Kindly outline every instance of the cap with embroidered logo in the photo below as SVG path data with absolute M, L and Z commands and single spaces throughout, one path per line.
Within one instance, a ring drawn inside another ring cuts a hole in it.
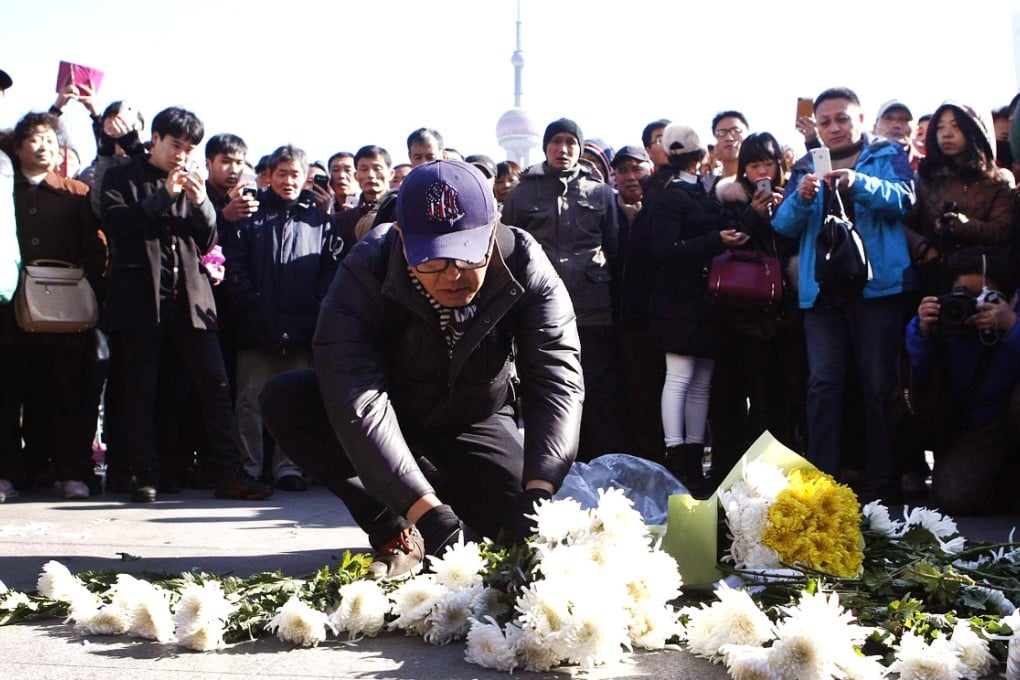
M 436 160 L 418 166 L 407 175 L 399 189 L 396 215 L 409 265 L 415 266 L 434 259 L 455 259 L 470 262 L 481 262 L 488 251 L 493 226 L 496 216 L 495 200 L 489 183 L 478 168 L 471 164 L 456 160 Z

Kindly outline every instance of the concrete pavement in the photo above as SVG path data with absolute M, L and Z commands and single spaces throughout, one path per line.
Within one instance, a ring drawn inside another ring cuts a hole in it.
M 34 491 L 0 505 L 0 580 L 13 589 L 33 591 L 42 565 L 51 558 L 61 561 L 73 572 L 96 569 L 175 574 L 192 570 L 243 576 L 276 569 L 293 576 L 305 576 L 327 564 L 335 565 L 345 550 L 368 550 L 367 540 L 340 502 L 319 486 L 305 493 L 279 492 L 266 502 L 241 502 L 214 500 L 211 491 L 187 491 L 178 495 L 162 495 L 157 503 L 146 505 L 128 503 L 125 496 L 108 495 L 82 501 L 63 501 L 55 490 Z M 12 680 L 100 679 L 105 680 L 224 678 L 376 678 L 390 680 L 506 680 L 509 676 L 464 662 L 464 644 L 434 647 L 417 638 L 390 633 L 352 645 L 331 638 L 318 648 L 298 649 L 272 638 L 237 645 L 217 653 L 193 653 L 179 647 L 123 637 L 79 636 L 70 626 L 55 621 L 0 627 L 0 677 Z M 727 677 L 724 669 L 678 650 L 634 654 L 626 664 L 597 669 L 586 678 L 695 678 L 709 680 Z M 563 678 L 563 673 L 538 674 L 515 671 L 514 678 Z

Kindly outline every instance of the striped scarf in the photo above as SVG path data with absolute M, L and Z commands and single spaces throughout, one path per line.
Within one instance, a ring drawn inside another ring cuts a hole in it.
M 451 355 L 456 344 L 462 337 L 468 325 L 475 315 L 477 310 L 476 305 L 472 303 L 463 307 L 452 308 L 442 306 L 422 285 L 411 268 L 407 268 L 409 275 L 414 286 L 426 299 L 438 316 L 440 327 L 445 338 Z

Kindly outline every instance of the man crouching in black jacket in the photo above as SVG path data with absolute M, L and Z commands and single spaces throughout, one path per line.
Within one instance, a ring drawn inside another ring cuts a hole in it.
M 493 194 L 482 174 L 470 164 L 442 159 L 419 166 L 406 177 L 397 200 L 397 224 L 374 230 L 345 257 L 321 308 L 313 343 L 315 369 L 281 374 L 268 383 L 261 398 L 265 425 L 292 457 L 342 499 L 378 553 L 368 572 L 370 578 L 390 578 L 418 567 L 425 554 L 438 555 L 459 539 L 465 526 L 481 535 L 495 538 L 502 533 L 521 539 L 532 531 L 527 515 L 537 500 L 552 498 L 576 456 L 583 391 L 575 317 L 568 293 L 540 247 L 526 232 L 497 223 Z M 524 438 L 519 434 L 514 415 L 516 375 L 523 393 Z

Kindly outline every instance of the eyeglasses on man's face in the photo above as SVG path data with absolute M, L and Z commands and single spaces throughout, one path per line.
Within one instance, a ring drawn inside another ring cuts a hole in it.
M 739 126 L 734 126 L 729 128 L 722 128 L 714 131 L 714 137 L 721 139 L 731 136 L 741 138 L 742 138 L 745 132 L 743 128 Z
M 447 270 L 451 264 L 460 271 L 468 271 L 482 268 L 488 264 L 491 255 L 488 252 L 480 262 L 472 262 L 456 259 L 440 258 L 424 262 L 418 265 L 412 266 L 413 270 L 420 274 L 438 274 Z

